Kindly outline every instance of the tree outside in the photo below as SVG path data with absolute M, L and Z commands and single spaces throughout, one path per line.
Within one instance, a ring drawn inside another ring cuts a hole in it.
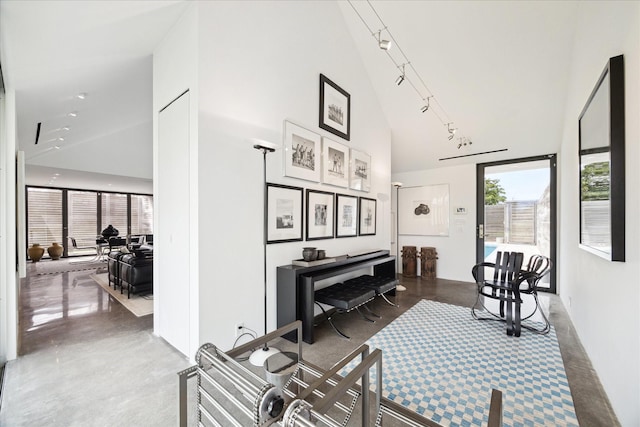
M 485 178 L 484 191 L 485 205 L 495 205 L 506 202 L 506 193 L 504 189 L 500 184 L 500 180 L 498 179 Z
M 584 201 L 609 200 L 610 196 L 610 182 L 609 163 L 608 161 L 591 163 L 584 166 L 581 173 L 581 199 Z

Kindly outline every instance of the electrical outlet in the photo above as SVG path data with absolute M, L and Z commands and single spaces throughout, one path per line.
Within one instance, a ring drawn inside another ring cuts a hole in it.
M 244 327 L 244 323 L 242 322 L 240 322 L 235 324 L 235 330 L 234 328 L 236 338 L 240 336 Z

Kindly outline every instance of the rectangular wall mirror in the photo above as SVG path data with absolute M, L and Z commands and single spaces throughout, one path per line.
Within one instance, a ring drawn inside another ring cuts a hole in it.
M 625 119 L 624 96 L 624 68 L 623 55 L 610 58 L 587 101 L 579 119 L 580 204 L 580 247 L 592 253 L 611 261 L 625 261 Z

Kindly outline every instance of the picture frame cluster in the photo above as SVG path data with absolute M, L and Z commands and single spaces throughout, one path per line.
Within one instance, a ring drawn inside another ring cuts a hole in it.
M 267 244 L 290 242 L 303 240 L 303 228 L 307 241 L 360 236 L 371 236 L 376 234 L 377 214 L 377 200 L 369 198 L 310 189 L 271 183 L 267 183 L 267 215 L 266 240 Z
M 371 156 L 364 152 L 352 148 L 331 138 L 323 137 L 317 133 L 285 119 L 283 132 L 284 138 L 284 176 L 365 192 L 369 192 L 371 187 Z M 348 141 L 350 140 L 350 95 L 324 75 L 320 73 L 320 82 L 319 127 Z
M 313 189 L 270 183 L 266 183 L 267 204 L 265 238 L 267 244 L 308 240 L 315 240 L 376 235 L 377 200 L 370 198 Z M 285 119 L 283 129 L 284 176 L 368 193 L 371 188 L 371 156 L 335 140 L 321 135 L 295 123 Z M 350 95 L 324 75 L 320 73 L 319 104 L 319 127 L 345 140 L 350 141 Z

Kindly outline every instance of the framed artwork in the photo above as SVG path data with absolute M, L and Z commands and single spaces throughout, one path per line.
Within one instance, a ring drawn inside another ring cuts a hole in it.
M 344 145 L 327 138 L 322 138 L 322 183 L 347 188 L 349 185 L 349 148 Z
M 376 235 L 377 200 L 373 199 L 361 197 L 359 199 L 359 236 Z
M 307 211 L 306 220 L 306 241 L 312 240 L 329 239 L 334 238 L 334 193 L 313 190 L 307 189 L 306 198 L 306 207 Z
M 345 237 L 352 237 L 357 236 L 357 224 L 358 220 L 357 216 L 358 198 L 355 196 L 340 194 L 336 194 L 336 238 Z
M 348 141 L 350 138 L 350 95 L 324 75 L 320 73 L 320 84 L 319 127 L 325 130 L 343 138 Z
M 351 189 L 368 192 L 370 190 L 371 182 L 371 156 L 363 152 L 351 148 L 350 186 Z
M 449 201 L 449 184 L 440 184 L 417 187 L 403 187 L 398 190 L 398 202 L 399 234 L 408 235 L 449 236 L 449 216 L 450 212 Z
M 319 135 L 295 124 L 285 120 L 284 125 L 284 176 L 307 180 L 316 182 L 320 182 L 320 158 L 318 155 L 320 148 L 321 139 Z
M 303 240 L 302 232 L 303 228 L 303 189 L 298 187 L 294 187 L 276 184 L 267 183 L 267 209 L 266 216 L 267 220 L 266 233 L 266 239 L 268 244 Z

